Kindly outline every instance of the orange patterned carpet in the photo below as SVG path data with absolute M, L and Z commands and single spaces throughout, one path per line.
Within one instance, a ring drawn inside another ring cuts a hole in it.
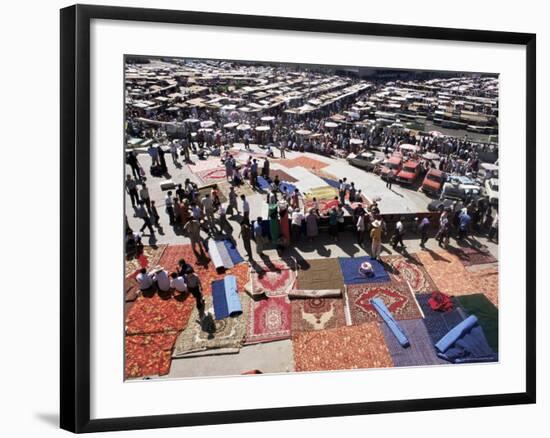
M 478 291 L 476 285 L 472 283 L 470 273 L 464 266 L 460 259 L 446 251 L 430 251 L 419 251 L 413 256 L 421 263 L 437 286 L 438 290 L 449 295 L 454 295 L 458 296 L 472 293 Z
M 160 265 L 170 272 L 174 271 L 178 264 L 178 262 L 181 258 L 185 259 L 187 263 L 191 265 L 201 280 L 205 295 L 211 294 L 211 281 L 223 279 L 227 275 L 234 275 L 237 279 L 238 290 L 243 292 L 245 284 L 249 281 L 249 266 L 245 263 L 241 263 L 228 270 L 221 274 L 218 274 L 215 268 L 209 259 L 201 260 L 198 264 L 196 256 L 191 247 L 188 243 L 187 245 L 171 245 L 166 248 L 159 262 Z
M 498 267 L 491 267 L 484 269 L 475 271 L 470 273 L 470 275 L 477 291 L 481 292 L 498 308 L 498 296 L 499 286 Z
M 328 166 L 328 164 L 324 162 L 305 156 L 301 156 L 293 159 L 285 159 L 278 161 L 283 165 L 288 168 L 299 167 L 297 166 L 303 167 L 307 169 L 321 169 Z
M 177 336 L 177 333 L 164 333 L 162 334 L 134 335 L 125 337 L 125 378 L 135 378 L 149 376 L 168 374 L 171 363 L 171 352 Z
M 395 280 L 408 282 L 411 288 L 414 293 L 425 292 L 433 292 L 437 289 L 432 279 L 423 267 L 414 259 L 408 259 L 400 255 L 393 255 L 389 256 L 381 256 L 382 261 L 390 266 L 392 270 L 387 270 Z
M 381 330 L 378 324 L 373 322 L 351 327 L 342 327 L 320 331 L 306 332 L 299 332 L 294 335 L 292 341 L 293 345 L 296 371 L 323 371 L 371 368 L 392 367 L 393 363 Z

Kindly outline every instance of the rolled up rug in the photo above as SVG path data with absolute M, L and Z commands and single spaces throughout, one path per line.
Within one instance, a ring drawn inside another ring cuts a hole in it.
M 410 345 L 409 341 L 406 335 L 400 325 L 396 322 L 391 313 L 388 309 L 381 298 L 372 298 L 371 303 L 388 327 L 392 333 L 396 338 L 401 346 L 405 348 Z
M 478 319 L 474 315 L 470 315 L 470 316 L 461 322 L 453 328 L 435 344 L 436 349 L 441 353 L 444 353 L 448 349 L 460 338 L 468 331 L 478 323 Z

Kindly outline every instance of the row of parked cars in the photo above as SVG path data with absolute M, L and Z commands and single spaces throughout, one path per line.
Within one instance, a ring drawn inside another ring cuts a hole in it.
M 449 175 L 435 168 L 430 168 L 426 173 L 420 161 L 404 157 L 401 153 L 395 154 L 387 159 L 381 152 L 369 151 L 358 154 L 351 154 L 346 158 L 350 164 L 379 174 L 382 179 L 387 179 L 391 171 L 395 177 L 395 181 L 403 185 L 412 186 L 424 175 L 420 188 L 423 192 L 432 197 L 437 197 L 441 200 L 456 200 L 466 202 L 484 195 L 492 205 L 498 205 L 498 166 L 490 163 L 482 163 L 476 177 Z M 437 201 L 433 201 L 427 208 L 437 210 Z

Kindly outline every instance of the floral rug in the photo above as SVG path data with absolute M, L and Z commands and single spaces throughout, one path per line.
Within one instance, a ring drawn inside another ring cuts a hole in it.
M 285 296 L 276 296 L 257 300 L 250 299 L 245 344 L 251 344 L 286 339 L 290 338 L 291 332 L 291 308 L 289 299 Z
M 289 168 L 298 167 L 303 167 L 307 169 L 322 169 L 330 164 L 305 156 L 301 156 L 293 159 L 286 159 L 280 160 L 277 162 Z
M 203 170 L 195 172 L 198 178 L 205 184 L 217 183 L 226 180 L 226 174 L 225 167 L 221 166 L 222 167 L 218 167 L 211 169 Z
M 130 276 L 143 267 L 152 267 L 157 265 L 167 245 L 166 244 L 153 246 L 145 245 L 143 250 L 143 254 L 137 258 L 133 258 L 125 261 L 125 275 L 126 277 Z
M 169 373 L 171 362 L 171 351 L 177 336 L 177 333 L 170 333 L 137 335 L 125 336 L 125 378 L 136 378 L 149 376 L 164 375 Z
M 319 331 L 307 331 L 294 333 L 292 340 L 294 353 L 295 371 L 323 371 L 357 369 L 392 367 L 393 363 L 382 332 L 378 324 L 374 322 L 350 327 L 341 327 Z
M 407 284 L 401 282 L 393 281 L 387 283 L 352 285 L 346 286 L 346 293 L 352 324 L 357 325 L 367 322 L 382 321 L 378 313 L 369 301 L 376 297 L 381 298 L 384 302 L 388 309 L 396 320 L 418 319 L 422 317 L 416 301 Z
M 344 312 L 344 302 L 342 298 L 306 298 L 304 299 L 297 299 L 291 300 L 292 324 L 291 322 L 292 331 L 309 331 L 322 330 L 346 326 Z
M 459 248 L 453 248 L 449 250 L 453 254 L 457 256 L 463 264 L 465 266 L 469 266 L 483 264 L 494 263 L 498 261 L 489 251 L 487 248 L 458 247 Z
M 275 260 L 271 261 L 267 264 L 262 262 L 255 262 L 250 270 L 251 288 L 251 292 L 254 296 L 263 293 L 269 297 L 279 296 L 283 295 L 286 296 L 294 287 L 297 276 L 297 268 L 294 260 L 290 259 L 286 260 Z
M 470 274 L 472 281 L 475 286 L 476 290 L 483 293 L 494 305 L 498 307 L 499 283 L 499 276 L 498 267 L 492 267 L 472 272 Z
M 175 343 L 173 357 L 184 357 L 186 354 L 213 349 L 227 348 L 236 349 L 242 346 L 246 332 L 246 328 L 248 303 L 248 298 L 246 294 L 240 294 L 241 301 L 243 305 L 243 313 L 235 317 L 230 317 L 219 320 L 214 319 L 214 311 L 211 296 L 205 297 L 205 317 L 201 319 L 195 306 L 187 326 L 184 331 L 180 333 Z
M 414 293 L 423 292 L 432 292 L 438 290 L 434 282 L 424 268 L 418 263 L 416 259 L 408 259 L 399 255 L 393 255 L 389 256 L 381 256 L 382 261 L 390 267 L 389 271 L 391 276 L 395 280 L 407 282 Z

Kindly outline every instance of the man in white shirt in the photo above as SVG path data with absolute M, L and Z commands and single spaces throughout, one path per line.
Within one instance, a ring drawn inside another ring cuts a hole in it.
M 294 241 L 298 241 L 300 237 L 302 224 L 304 217 L 303 213 L 298 209 L 294 209 L 291 216 L 291 229 L 292 237 Z
M 141 199 L 145 204 L 149 213 L 151 212 L 151 205 L 149 192 L 147 187 L 145 183 L 143 183 L 141 189 L 139 193 Z
M 241 196 L 243 212 L 243 216 L 245 220 L 249 219 L 250 213 L 250 206 L 244 194 L 241 195 Z
M 178 151 L 177 151 L 179 144 L 178 145 L 178 140 L 173 140 L 171 144 L 170 145 L 170 151 L 174 165 L 177 165 L 178 163 L 178 159 L 177 161 L 178 155 Z
M 356 227 L 357 231 L 357 237 L 359 246 L 363 246 L 365 232 L 366 230 L 365 213 L 363 210 L 359 215 L 357 221 Z
M 205 194 L 205 195 L 201 201 L 204 211 L 206 217 L 211 227 L 214 223 L 214 211 L 212 199 L 210 198 L 209 194 Z
M 179 275 L 175 272 L 174 272 L 169 276 L 171 277 L 170 286 L 181 295 L 187 292 L 187 287 L 184 276 Z
M 156 281 L 158 289 L 163 292 L 166 292 L 170 290 L 170 280 L 168 276 L 168 274 L 164 269 L 160 269 L 155 273 L 154 278 L 155 282 Z
M 148 271 L 144 268 L 142 268 L 139 273 L 136 277 L 136 280 L 138 283 L 140 291 L 146 291 L 150 289 L 153 285 L 153 279 L 151 275 L 146 272 Z

